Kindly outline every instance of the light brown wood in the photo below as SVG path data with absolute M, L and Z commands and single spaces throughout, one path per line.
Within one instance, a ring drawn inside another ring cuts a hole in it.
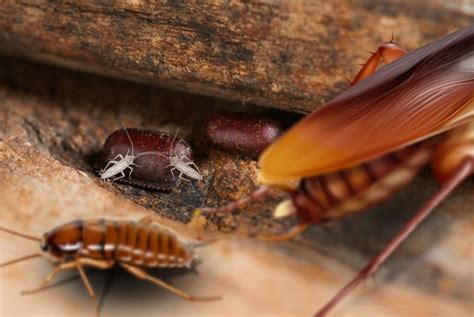
M 6 0 L 0 2 L 0 51 L 19 56 L 24 56 L 46 62 L 98 73 L 176 88 L 201 94 L 223 97 L 237 101 L 306 112 L 310 111 L 330 100 L 347 87 L 346 79 L 352 79 L 359 66 L 379 44 L 390 39 L 392 32 L 403 48 L 410 50 L 473 22 L 473 15 L 465 1 L 384 0 L 280 1 L 267 0 L 235 1 L 212 1 L 199 4 L 179 1 L 91 1 Z

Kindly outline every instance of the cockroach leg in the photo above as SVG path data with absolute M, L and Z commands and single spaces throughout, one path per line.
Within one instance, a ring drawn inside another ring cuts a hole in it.
M 178 178 L 181 180 L 183 180 L 189 182 L 192 186 L 192 182 L 188 179 L 182 176 L 184 175 L 181 173 L 180 173 Z
M 176 168 L 172 168 L 170 171 L 170 172 L 172 175 L 174 181 L 175 179 L 174 171 L 176 170 Z
M 131 176 L 133 172 L 134 169 L 130 166 L 127 168 L 130 169 L 130 173 L 128 175 L 129 180 L 131 180 Z M 133 165 L 134 165 L 134 163 L 130 164 Z
M 406 51 L 401 48 L 393 42 L 388 42 L 380 46 L 365 63 L 362 68 L 351 83 L 353 85 L 375 72 L 379 63 L 381 59 L 387 64 L 392 62 L 406 54 Z
M 105 167 L 101 170 L 98 172 L 102 173 L 106 171 L 109 167 L 112 164 L 116 164 L 120 161 L 115 160 L 118 158 L 121 160 L 123 160 L 123 156 L 120 154 L 118 154 L 113 160 L 109 161 Z
M 146 280 L 158 286 L 163 288 L 180 297 L 186 300 L 193 301 L 209 301 L 218 300 L 222 298 L 220 296 L 206 297 L 196 297 L 186 293 L 159 279 L 152 276 L 143 270 L 135 266 L 123 263 L 120 263 L 121 266 L 131 274 L 140 279 Z
M 76 260 L 76 266 L 85 287 L 92 300 L 93 300 L 96 307 L 96 312 L 97 310 L 97 299 L 96 295 L 84 270 L 82 265 L 79 260 Z
M 196 209 L 195 212 L 197 214 L 204 213 L 204 214 L 208 213 L 231 212 L 242 207 L 248 203 L 253 201 L 257 201 L 267 195 L 271 191 L 272 187 L 270 186 L 261 186 L 256 190 L 248 195 L 240 199 L 231 202 L 221 207 L 215 208 L 205 207 Z
M 77 257 L 76 262 L 78 271 L 83 282 L 91 298 L 94 302 L 96 314 L 96 316 L 99 316 L 100 307 L 97 301 L 97 297 L 83 268 L 83 265 L 90 266 L 100 269 L 109 269 L 116 263 L 112 260 L 108 261 L 90 259 L 88 258 L 83 258 Z
M 75 261 L 66 262 L 58 265 L 51 270 L 51 271 L 46 277 L 39 287 L 29 290 L 23 291 L 21 292 L 23 295 L 36 293 L 41 291 L 47 287 L 51 282 L 52 280 L 56 275 L 58 273 L 62 271 L 77 268 L 76 261 L 74 260 Z
M 83 268 L 83 264 L 101 269 L 108 269 L 114 265 L 114 261 L 103 261 L 84 258 L 80 258 L 78 257 L 76 261 L 78 271 L 83 282 L 91 298 L 94 302 L 96 314 L 97 317 L 99 316 L 100 309 L 100 305 L 98 301 L 97 302 L 97 297 Z
M 187 164 L 194 167 L 199 173 L 201 173 L 198 167 L 193 161 L 189 160 L 190 159 L 186 157 L 182 157 L 188 160 Z
M 182 176 L 184 175 L 181 173 L 180 173 L 178 178 L 181 180 L 183 180 L 189 183 L 193 189 L 194 190 L 196 189 L 193 184 L 192 181 Z
M 122 172 L 121 170 L 120 175 L 120 176 L 113 179 L 112 182 L 116 182 L 115 181 L 125 177 L 126 176 L 123 170 Z
M 25 295 L 30 294 L 36 293 L 41 291 L 48 287 L 52 280 L 59 272 L 71 269 L 77 268 L 80 264 L 84 265 L 91 266 L 101 269 L 107 269 L 114 265 L 114 261 L 103 261 L 95 260 L 84 258 L 80 258 L 77 260 L 70 261 L 68 262 L 62 263 L 53 268 L 51 272 L 47 276 L 43 282 L 39 287 L 29 290 L 24 291 L 20 292 Z
M 313 316 L 317 317 L 322 317 L 327 316 L 331 309 L 342 300 L 363 281 L 374 274 L 379 268 L 399 246 L 431 213 L 460 183 L 473 173 L 474 169 L 474 163 L 471 158 L 462 163 L 448 181 L 444 183 L 441 187 L 414 215 L 395 236 L 392 240 L 387 243 L 380 253 L 379 253 L 347 284 L 324 306 Z
M 79 263 L 85 266 L 90 266 L 99 269 L 108 269 L 112 267 L 115 263 L 114 260 L 98 260 L 89 258 L 79 257 L 78 260 Z
M 311 225 L 311 222 L 303 220 L 301 220 L 301 221 L 286 232 L 280 234 L 268 236 L 258 236 L 258 239 L 269 242 L 277 242 L 290 240 L 301 234 L 303 232 Z

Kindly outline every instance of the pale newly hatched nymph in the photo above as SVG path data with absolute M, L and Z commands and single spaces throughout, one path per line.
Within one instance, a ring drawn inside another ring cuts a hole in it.
M 203 177 L 198 167 L 189 157 L 184 154 L 178 154 L 173 146 L 177 136 L 178 132 L 177 131 L 172 141 L 169 149 L 168 156 L 159 153 L 157 154 L 164 157 L 169 160 L 169 165 L 166 167 L 171 167 L 170 171 L 174 180 L 175 176 L 174 172 L 177 171 L 179 172 L 178 179 L 183 180 L 190 182 L 190 180 L 182 176 L 184 175 L 190 178 L 198 181 L 202 181 Z M 180 140 L 176 143 L 178 144 L 183 140 Z
M 134 169 L 133 166 L 140 166 L 134 163 L 137 158 L 143 155 L 152 154 L 160 154 L 157 152 L 151 152 L 153 151 L 139 153 L 138 155 L 135 155 L 134 150 L 134 145 L 130 136 L 126 128 L 122 130 L 124 130 L 127 136 L 131 146 L 131 154 L 128 149 L 125 155 L 120 154 L 116 155 L 112 160 L 108 161 L 107 165 L 99 173 L 101 179 L 115 181 L 125 177 L 125 170 L 129 169 L 130 171 L 128 177 L 131 178 L 132 173 Z M 121 176 L 114 177 L 119 174 Z

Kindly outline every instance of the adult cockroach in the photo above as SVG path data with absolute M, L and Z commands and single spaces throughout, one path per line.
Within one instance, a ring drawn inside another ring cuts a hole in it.
M 365 63 L 348 90 L 295 125 L 261 155 L 259 159 L 261 170 L 259 178 L 263 186 L 249 196 L 219 208 L 201 208 L 202 212 L 226 212 L 241 207 L 250 201 L 266 195 L 272 187 L 288 190 L 292 199 L 282 202 L 275 210 L 275 218 L 296 214 L 300 220 L 299 224 L 286 233 L 265 239 L 274 240 L 291 239 L 302 232 L 311 224 L 318 224 L 361 211 L 391 197 L 398 190 L 412 181 L 420 169 L 430 162 L 441 187 L 414 215 L 390 242 L 345 286 L 324 306 L 315 315 L 320 317 L 324 316 L 352 290 L 364 280 L 374 274 L 393 252 L 448 194 L 474 172 L 474 26 L 469 26 L 407 54 L 392 41 L 380 46 Z M 375 73 L 381 59 L 388 65 Z
M 40 242 L 43 253 L 36 253 L 0 264 L 0 268 L 25 260 L 47 255 L 58 263 L 38 288 L 22 293 L 31 293 L 39 291 L 47 287 L 58 272 L 76 268 L 89 294 L 96 304 L 98 315 L 98 307 L 95 293 L 83 268 L 88 266 L 100 269 L 108 269 L 117 264 L 136 277 L 150 282 L 167 290 L 184 299 L 192 301 L 207 301 L 219 299 L 221 297 L 197 297 L 190 295 L 159 279 L 148 274 L 144 268 L 191 268 L 195 257 L 190 247 L 181 242 L 175 235 L 152 224 L 152 217 L 146 217 L 139 221 L 97 219 L 85 220 L 76 220 L 59 226 L 47 232 L 40 238 L 17 232 L 0 226 L 0 231 L 2 231 L 31 240 Z

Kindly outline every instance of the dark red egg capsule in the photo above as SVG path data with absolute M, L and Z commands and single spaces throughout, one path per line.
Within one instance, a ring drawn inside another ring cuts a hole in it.
M 173 167 L 170 163 L 170 157 L 186 158 L 189 162 L 193 160 L 193 153 L 189 144 L 175 135 L 159 131 L 130 128 L 118 130 L 112 133 L 105 142 L 102 153 L 102 158 L 105 168 L 99 173 L 102 179 L 122 182 L 140 187 L 158 190 L 169 190 L 176 186 L 178 179 L 178 174 L 174 175 L 172 172 Z
M 266 117 L 257 116 L 236 112 L 216 112 L 209 117 L 205 125 L 205 133 L 206 137 L 211 144 L 222 150 L 239 154 L 249 155 L 256 158 L 265 148 L 276 140 L 282 132 L 282 128 L 278 123 L 271 119 Z

